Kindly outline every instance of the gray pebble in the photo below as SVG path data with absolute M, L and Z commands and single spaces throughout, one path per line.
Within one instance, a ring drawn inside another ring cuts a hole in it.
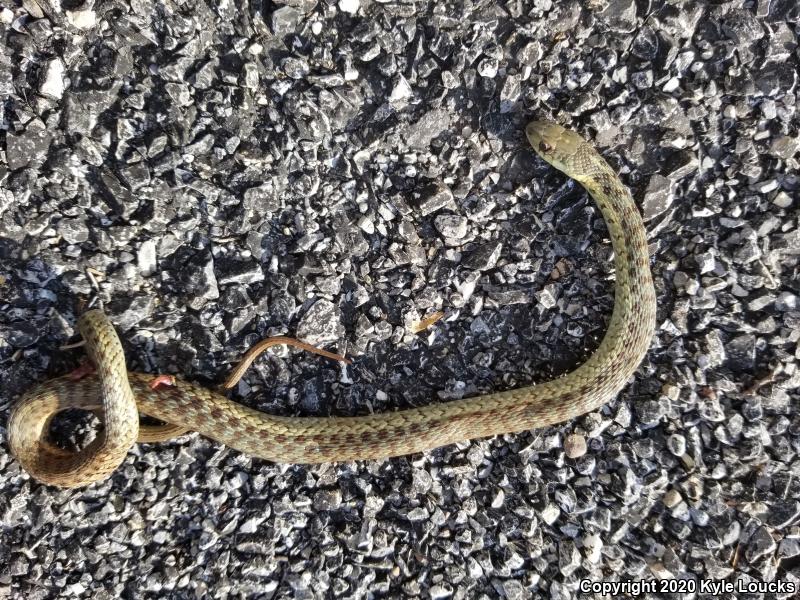
M 6 157 L 9 170 L 15 170 L 43 162 L 47 155 L 52 139 L 50 132 L 31 123 L 25 131 L 16 134 L 10 132 L 6 134 Z
M 564 442 L 564 450 L 567 457 L 571 459 L 576 459 L 586 454 L 587 448 L 585 438 L 579 434 L 571 434 L 566 436 Z
M 418 200 L 418 207 L 421 215 L 426 216 L 442 208 L 452 206 L 454 198 L 450 189 L 442 185 L 438 185 L 428 189 Z
M 297 337 L 310 344 L 320 346 L 332 342 L 339 342 L 344 336 L 344 328 L 341 322 L 341 314 L 338 308 L 330 301 L 323 299 L 319 299 L 313 303 L 309 309 L 303 314 L 297 327 Z
M 467 235 L 468 222 L 466 218 L 459 215 L 452 215 L 445 214 L 441 215 L 437 215 L 434 221 L 436 228 L 443 237 L 458 240 L 463 238 Z

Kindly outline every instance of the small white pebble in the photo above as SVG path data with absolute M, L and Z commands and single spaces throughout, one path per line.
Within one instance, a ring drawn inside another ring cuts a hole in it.
M 413 95 L 413 91 L 408 81 L 401 74 L 397 78 L 395 85 L 390 94 L 389 100 L 391 104 L 399 103 L 403 103 Z
M 586 558 L 592 563 L 596 564 L 600 562 L 602 549 L 604 544 L 599 535 L 595 534 L 591 534 L 584 537 L 582 541 Z
M 63 95 L 65 87 L 64 79 L 65 69 L 63 62 L 58 57 L 48 61 L 39 90 L 42 95 L 56 99 L 61 99 Z
M 339 8 L 342 12 L 353 14 L 357 13 L 360 6 L 359 0 L 339 0 L 338 4 Z
M 78 29 L 82 29 L 84 30 L 93 28 L 97 23 L 95 10 L 79 10 L 77 11 L 66 11 L 67 21 Z
M 151 240 L 147 240 L 140 245 L 137 254 L 137 264 L 142 276 L 148 276 L 154 274 L 156 267 L 156 248 L 155 243 Z
M 482 77 L 491 79 L 497 75 L 498 69 L 498 63 L 495 59 L 486 57 L 481 61 L 478 66 L 478 72 Z
M 723 116 L 728 119 L 735 119 L 737 115 L 736 109 L 735 106 L 731 105 L 727 105 L 723 110 Z
M 662 501 L 664 505 L 668 508 L 673 508 L 679 504 L 682 500 L 681 495 L 676 489 L 672 488 L 665 493 Z
M 365 216 L 359 217 L 358 223 L 359 227 L 366 233 L 370 235 L 374 233 L 375 229 L 374 223 L 371 218 Z
M 668 93 L 674 91 L 680 87 L 680 80 L 676 77 L 672 77 L 666 82 L 662 88 L 663 91 Z
M 548 504 L 541 512 L 541 517 L 542 521 L 548 525 L 552 525 L 556 520 L 559 516 L 561 511 L 555 504 Z
M 660 562 L 657 562 L 650 565 L 650 570 L 656 578 L 660 580 L 671 579 L 675 578 L 674 574 L 670 571 Z
M 504 504 L 505 496 L 504 492 L 501 488 L 500 490 L 498 490 L 491 503 L 491 507 L 496 509 L 501 508 Z
M 781 208 L 788 208 L 792 205 L 793 199 L 785 191 L 780 191 L 771 202 L 775 205 Z
M 764 194 L 769 193 L 779 188 L 779 183 L 775 178 L 767 180 L 758 183 L 754 186 L 756 190 L 760 193 Z

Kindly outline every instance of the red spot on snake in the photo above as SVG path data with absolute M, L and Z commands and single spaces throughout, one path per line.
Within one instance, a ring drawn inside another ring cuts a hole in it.
M 86 377 L 95 373 L 96 369 L 94 365 L 90 362 L 86 361 L 78 367 L 68 374 L 68 378 L 72 381 L 76 382 Z
M 175 376 L 163 374 L 159 375 L 152 380 L 149 385 L 150 389 L 157 391 L 162 387 L 171 387 L 175 385 Z

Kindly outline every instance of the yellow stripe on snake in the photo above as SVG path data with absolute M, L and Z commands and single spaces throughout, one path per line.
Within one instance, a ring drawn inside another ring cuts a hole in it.
M 578 135 L 554 123 L 539 121 L 528 124 L 526 134 L 535 151 L 546 161 L 583 185 L 594 199 L 605 219 L 615 254 L 616 283 L 614 309 L 606 335 L 592 357 L 566 376 L 538 385 L 395 412 L 356 417 L 312 418 L 271 416 L 236 403 L 217 392 L 175 378 L 174 385 L 152 389 L 153 374 L 127 372 L 121 345 L 113 328 L 101 310 L 86 312 L 77 323 L 97 373 L 77 380 L 65 376 L 47 381 L 26 394 L 13 409 L 8 426 L 9 445 L 24 468 L 37 480 L 61 487 L 78 487 L 107 477 L 118 467 L 137 438 L 155 441 L 189 429 L 253 456 L 281 463 L 314 463 L 390 457 L 418 452 L 469 439 L 523 431 L 565 421 L 600 407 L 617 394 L 638 367 L 649 346 L 655 327 L 656 298 L 650 270 L 645 228 L 632 197 L 602 157 Z M 69 407 L 103 412 L 104 430 L 88 447 L 74 454 L 59 449 L 46 441 L 51 417 Z M 173 424 L 140 437 L 139 413 Z

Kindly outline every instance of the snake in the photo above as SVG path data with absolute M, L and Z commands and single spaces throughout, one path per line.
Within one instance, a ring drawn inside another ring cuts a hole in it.
M 11 410 L 6 433 L 12 453 L 31 476 L 42 483 L 65 488 L 81 487 L 112 476 L 136 441 L 161 441 L 190 430 L 254 457 L 277 463 L 307 464 L 378 459 L 417 453 L 472 439 L 526 431 L 557 424 L 598 409 L 616 396 L 631 379 L 648 351 L 655 329 L 656 299 L 644 222 L 630 193 L 601 155 L 582 136 L 552 121 L 532 121 L 524 128 L 529 143 L 542 159 L 583 186 L 602 212 L 614 253 L 614 308 L 601 343 L 588 359 L 566 375 L 534 385 L 396 411 L 345 417 L 291 417 L 270 415 L 235 402 L 222 393 L 176 377 L 170 385 L 152 386 L 154 374 L 127 371 L 120 340 L 106 314 L 97 308 L 84 313 L 76 323 L 96 371 L 81 378 L 63 376 L 45 381 L 23 395 Z M 52 417 L 70 407 L 100 414 L 103 426 L 94 440 L 77 452 L 65 451 L 48 440 Z M 140 414 L 163 421 L 164 426 L 139 425 Z

